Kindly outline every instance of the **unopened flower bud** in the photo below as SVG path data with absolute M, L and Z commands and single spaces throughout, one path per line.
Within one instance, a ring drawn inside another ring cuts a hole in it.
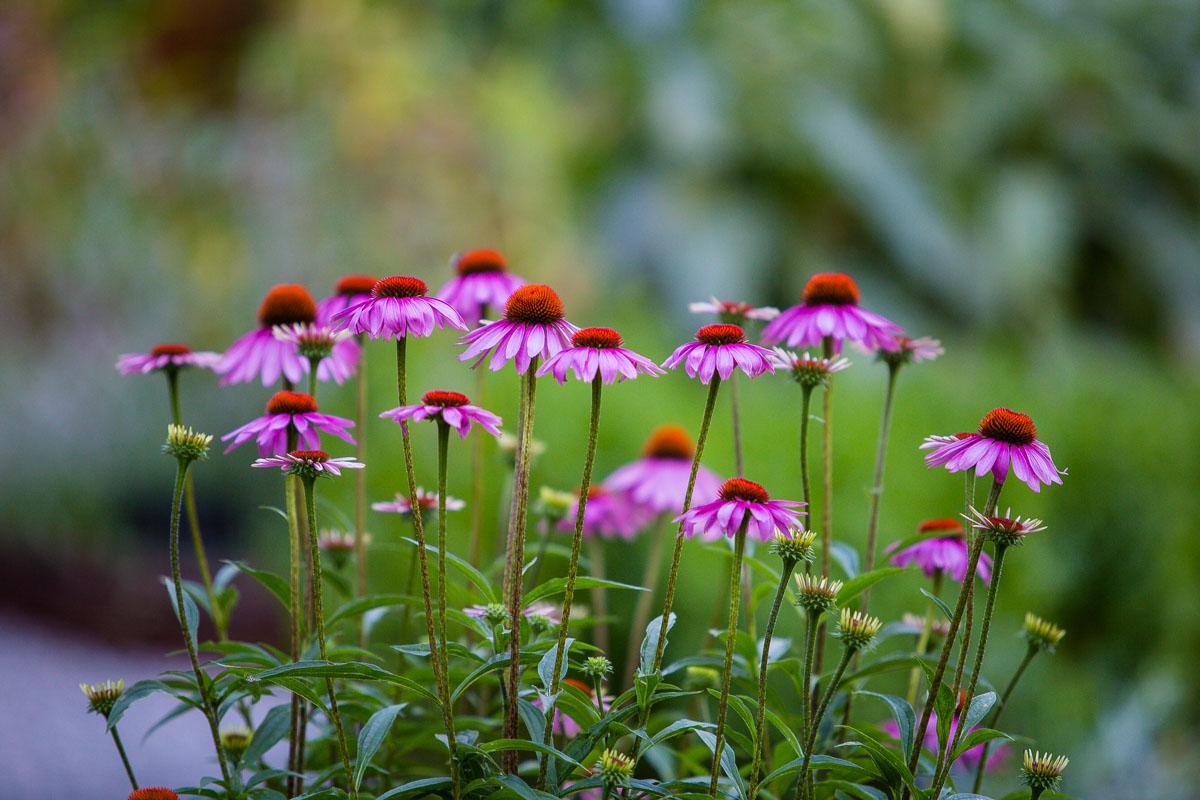
M 810 613 L 818 615 L 832 610 L 836 605 L 836 598 L 844 583 L 840 581 L 818 576 L 809 573 L 805 573 L 797 576 L 796 604 L 805 609 Z
M 594 656 L 586 659 L 583 669 L 583 673 L 594 679 L 601 679 L 607 674 L 612 672 L 613 666 L 611 662 L 608 658 L 601 656 Z
M 1039 650 L 1044 649 L 1053 653 L 1058 644 L 1067 633 L 1064 629 L 1031 613 L 1026 613 L 1023 628 L 1021 634 L 1032 647 Z
M 87 698 L 90 712 L 98 714 L 107 719 L 118 699 L 124 692 L 124 680 L 109 680 L 102 683 L 94 684 L 80 684 L 80 689 Z
M 847 648 L 853 650 L 862 650 L 870 647 L 882 626 L 880 619 L 860 611 L 852 611 L 848 608 L 843 607 L 835 636 L 841 639 Z
M 168 427 L 168 435 L 167 440 L 163 447 L 163 452 L 172 455 L 181 462 L 188 463 L 206 459 L 208 455 L 208 449 L 213 437 L 181 425 L 171 424 Z
M 632 758 L 612 749 L 605 749 L 601 755 L 594 768 L 606 789 L 610 790 L 627 785 L 632 775 L 634 763 Z
M 795 564 L 801 562 L 811 563 L 814 557 L 814 549 L 813 544 L 817 536 L 816 532 L 797 527 L 790 530 L 787 534 L 777 532 L 771 546 L 771 551 L 786 563 Z
M 1021 771 L 1021 779 L 1036 795 L 1048 790 L 1053 791 L 1057 789 L 1061 782 L 1062 774 L 1069 763 L 1069 759 L 1065 756 L 1055 756 L 1049 753 L 1036 752 L 1026 749 L 1024 753 L 1023 765 Z

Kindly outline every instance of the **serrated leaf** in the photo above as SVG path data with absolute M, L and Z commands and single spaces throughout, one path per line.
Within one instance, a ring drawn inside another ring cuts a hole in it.
M 371 760 L 385 739 L 397 715 L 408 704 L 400 703 L 387 706 L 375 712 L 363 726 L 359 733 L 356 760 L 353 777 L 355 791 L 360 787 L 362 779 Z

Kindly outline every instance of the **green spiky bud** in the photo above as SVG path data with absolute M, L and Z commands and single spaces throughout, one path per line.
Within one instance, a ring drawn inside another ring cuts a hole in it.
M 80 684 L 80 688 L 88 700 L 89 712 L 99 714 L 107 719 L 117 701 L 124 691 L 124 683 L 123 678 L 115 681 L 111 680 L 96 684 Z
M 603 656 L 594 656 L 586 659 L 583 669 L 584 674 L 594 679 L 601 679 L 606 675 L 612 672 L 613 666 L 611 661 L 607 658 Z
M 163 452 L 173 456 L 180 461 L 186 463 L 207 459 L 208 455 L 208 448 L 213 438 L 210 434 L 199 433 L 188 427 L 171 423 L 168 427 L 168 435 L 167 440 L 163 446 Z
M 796 604 L 805 609 L 811 614 L 818 615 L 830 611 L 836 607 L 836 598 L 844 583 L 840 581 L 814 575 L 810 573 L 805 573 L 797 576 Z
M 1026 749 L 1024 753 L 1023 765 L 1021 771 L 1022 781 L 1032 790 L 1038 794 L 1045 791 L 1054 791 L 1060 786 L 1062 774 L 1070 761 L 1066 756 L 1055 756 L 1049 753 L 1036 752 Z
M 1064 629 L 1031 613 L 1026 613 L 1023 628 L 1021 634 L 1031 646 L 1039 650 L 1046 650 L 1053 653 L 1058 644 L 1067 633 Z
M 594 768 L 606 789 L 610 790 L 627 785 L 632 775 L 634 763 L 632 758 L 612 749 L 605 749 L 601 755 Z
M 786 563 L 795 564 L 801 562 L 812 563 L 815 553 L 813 545 L 817 536 L 816 532 L 797 527 L 792 529 L 787 533 L 776 533 L 775 537 L 770 546 L 772 552 Z
M 220 738 L 222 747 L 228 756 L 235 764 L 240 762 L 252 739 L 251 731 L 243 729 L 221 731 Z
M 509 620 L 509 616 L 507 608 L 503 604 L 497 603 L 489 603 L 486 607 L 484 615 L 484 619 L 490 627 L 506 624 Z
M 853 650 L 862 650 L 870 647 L 882 626 L 882 620 L 860 611 L 852 611 L 848 608 L 842 608 L 840 617 L 835 636 L 840 639 L 847 648 Z

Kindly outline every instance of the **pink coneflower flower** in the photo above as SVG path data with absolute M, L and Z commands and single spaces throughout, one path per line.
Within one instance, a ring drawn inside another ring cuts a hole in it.
M 466 331 L 466 326 L 456 311 L 441 299 L 427 297 L 427 285 L 417 277 L 393 276 L 380 279 L 372 288 L 370 296 L 332 315 L 330 322 L 336 328 L 344 328 L 355 334 L 365 334 L 373 339 L 382 338 L 427 337 L 437 328 L 452 326 Z
M 512 293 L 525 284 L 524 280 L 508 272 L 506 259 L 500 252 L 490 249 L 478 249 L 456 254 L 451 260 L 457 274 L 438 291 L 437 297 L 447 302 L 471 325 L 477 325 L 483 316 L 485 308 L 497 309 L 504 307 Z
M 345 331 L 336 331 L 325 323 L 294 323 L 273 327 L 273 334 L 277 339 L 293 344 L 298 354 L 308 362 L 310 370 L 314 359 L 318 364 L 317 378 L 323 382 L 334 381 L 340 385 L 353 374 L 359 363 L 361 352 L 359 344 Z
M 462 610 L 467 616 L 478 619 L 494 619 L 499 621 L 495 624 L 501 624 L 509 619 L 507 610 L 502 604 L 494 604 L 490 605 L 473 605 Z M 524 608 L 521 613 L 527 620 L 537 617 L 545 619 L 551 624 L 556 625 L 560 622 L 559 609 L 551 603 L 538 602 Z
M 671 424 L 661 426 L 653 431 L 647 440 L 643 450 L 643 457 L 619 468 L 603 481 L 604 487 L 613 493 L 625 495 L 633 505 L 653 515 L 668 512 L 681 513 L 694 451 L 694 445 L 687 431 L 681 426 Z M 697 504 L 709 502 L 717 498 L 722 480 L 709 469 L 700 464 L 697 471 L 692 500 Z
M 662 365 L 667 368 L 674 368 L 682 362 L 689 377 L 699 377 L 702 384 L 708 384 L 715 373 L 723 380 L 728 380 L 736 368 L 740 368 L 748 377 L 753 378 L 776 369 L 769 358 L 770 352 L 765 348 L 747 343 L 742 329 L 736 325 L 726 324 L 714 324 L 701 327 L 697 332 L 694 340 L 678 347 Z
M 322 475 L 341 476 L 341 469 L 362 469 L 365 465 L 352 457 L 331 458 L 326 452 L 318 450 L 294 450 L 287 453 L 256 459 L 251 466 L 258 468 L 279 468 L 287 472 L 304 477 L 317 477 Z
M 287 453 L 287 443 L 289 428 L 297 433 L 298 443 L 308 450 L 316 450 L 319 446 L 319 432 L 333 435 L 353 445 L 355 440 L 346 431 L 355 424 L 352 420 L 330 415 L 318 413 L 317 401 L 310 395 L 296 392 L 282 391 L 274 394 L 266 406 L 266 414 L 255 419 L 222 437 L 222 441 L 234 440 L 224 452 L 228 453 L 252 437 L 256 439 L 261 457 Z
M 896 336 L 895 341 L 895 349 L 879 348 L 875 351 L 879 359 L 891 365 L 897 366 L 911 363 L 915 364 L 933 360 L 943 355 L 945 351 L 939 340 L 927 337 L 915 338 L 904 336 Z
M 524 374 L 535 357 L 550 358 L 571 344 L 571 338 L 578 328 L 564 319 L 564 309 L 561 299 L 550 287 L 539 284 L 530 284 L 518 288 L 507 300 L 503 319 L 484 323 L 461 338 L 459 343 L 466 345 L 466 349 L 459 357 L 463 362 L 475 358 L 472 368 L 478 367 L 491 354 L 489 368 L 494 371 L 501 369 L 509 360 L 514 360 L 518 374 Z
M 970 515 L 966 517 L 970 524 L 979 531 L 982 536 L 1000 546 L 1004 547 L 1022 544 L 1027 535 L 1047 529 L 1040 519 L 1013 516 L 1010 508 L 1004 516 L 995 515 L 987 516 L 974 508 L 970 508 Z
M 918 542 L 894 553 L 899 543 L 892 543 L 885 552 L 891 553 L 890 563 L 895 566 L 906 567 L 914 564 L 921 568 L 926 577 L 932 578 L 939 573 L 948 575 L 955 581 L 962 582 L 965 578 L 968 560 L 968 546 L 963 533 L 963 527 L 958 521 L 950 518 L 924 520 L 918 527 L 918 533 L 938 533 L 939 535 Z M 986 553 L 980 553 L 976 574 L 986 583 L 990 582 L 992 561 Z
M 501 434 L 499 427 L 501 420 L 498 416 L 478 406 L 470 405 L 468 397 L 461 393 L 449 391 L 428 391 L 422 398 L 421 404 L 396 407 L 379 415 L 381 418 L 394 420 L 402 425 L 407 433 L 407 422 L 440 419 L 459 432 L 461 438 L 466 438 L 473 424 L 477 425 L 498 438 Z
M 977 768 L 984 751 L 985 744 L 979 744 L 963 752 L 954 763 L 960 766 L 967 771 L 973 771 Z M 923 740 L 923 748 L 935 755 L 938 751 L 937 726 L 937 712 L 931 712 L 930 723 Z M 1001 744 L 990 754 L 984 772 L 993 772 L 1002 766 L 1007 757 L 1007 746 Z M 899 728 L 893 720 L 887 720 L 879 725 L 884 732 L 899 740 Z M 956 713 L 950 725 L 948 742 L 952 741 L 960 721 L 960 713 Z M 974 731 L 979 728 L 978 724 L 970 730 Z
M 707 302 L 694 302 L 689 304 L 688 308 L 691 313 L 707 313 L 716 314 L 722 323 L 741 325 L 746 320 L 770 321 L 780 314 L 779 309 L 772 307 L 762 307 L 756 308 L 746 303 L 741 302 L 720 300 L 714 296 Z
M 188 345 L 173 343 L 156 344 L 148 353 L 132 353 L 120 355 L 116 367 L 123 375 L 146 374 L 155 371 L 191 367 L 215 369 L 221 358 L 221 354 L 207 351 L 195 352 Z
M 832 340 L 834 352 L 840 352 L 843 341 L 857 342 L 869 350 L 881 349 L 892 350 L 897 347 L 895 338 L 902 330 L 898 325 L 859 306 L 859 291 L 853 279 L 842 273 L 821 273 L 813 276 L 804 288 L 801 304 L 785 310 L 764 328 L 762 338 L 766 344 L 786 343 L 788 347 L 817 347 L 827 336 Z
M 617 380 L 632 379 L 640 372 L 657 376 L 665 373 L 656 364 L 640 354 L 624 348 L 622 339 L 618 332 L 609 328 L 593 327 L 578 330 L 573 334 L 570 347 L 560 351 L 546 360 L 536 373 L 539 377 L 551 372 L 560 384 L 565 383 L 568 371 L 573 372 L 578 380 L 591 383 L 598 373 L 603 383 L 610 384 Z
M 758 539 L 764 542 L 773 540 L 777 532 L 788 536 L 793 529 L 803 529 L 800 518 L 805 512 L 796 510 L 805 503 L 785 500 L 771 500 L 766 490 L 759 484 L 740 478 L 731 478 L 722 485 L 717 500 L 693 507 L 674 520 L 683 523 L 683 532 L 690 537 L 700 535 L 706 539 L 718 538 L 722 535 L 733 538 L 747 514 Z
M 618 538 L 631 541 L 647 521 L 647 515 L 631 504 L 621 495 L 612 494 L 602 486 L 594 485 L 588 488 L 587 502 L 585 507 L 582 533 L 585 537 L 598 536 L 604 539 Z M 565 531 L 574 531 L 579 502 L 577 498 L 572 504 L 566 516 L 558 522 L 557 529 Z
M 1030 417 L 1006 408 L 996 408 L 986 414 L 975 433 L 955 436 L 953 442 L 944 437 L 939 441 L 928 439 L 921 449 L 933 449 L 925 457 L 927 467 L 945 466 L 951 473 L 973 468 L 977 475 L 993 474 L 996 481 L 1001 483 L 1006 480 L 1010 466 L 1018 479 L 1027 484 L 1032 491 L 1039 492 L 1042 484 L 1062 484 L 1061 473 L 1052 460 L 1049 448 L 1037 438 L 1036 428 Z
M 813 355 L 806 351 L 801 355 L 781 347 L 773 347 L 770 358 L 776 368 L 788 371 L 796 382 L 808 388 L 826 384 L 832 374 L 842 371 L 850 366 L 850 362 L 844 357 L 825 358 Z
M 378 281 L 377 277 L 371 275 L 355 274 L 345 276 L 339 279 L 335 285 L 334 294 L 319 301 L 317 305 L 317 322 L 329 325 L 334 315 L 352 306 L 369 299 L 373 288 Z
M 308 362 L 298 353 L 294 344 L 276 338 L 271 330 L 276 326 L 300 323 L 313 323 L 316 319 L 316 305 L 308 290 L 297 284 L 281 284 L 271 288 L 260 306 L 258 313 L 259 327 L 247 333 L 229 347 L 216 367 L 222 385 L 250 382 L 259 377 L 263 386 L 271 386 L 282 376 L 293 385 L 299 383 L 308 371 Z
M 407 515 L 411 514 L 411 502 L 407 493 L 398 493 L 393 501 L 374 502 L 371 509 L 381 512 Z M 418 487 L 416 493 L 418 507 L 424 512 L 432 512 L 438 509 L 438 494 L 434 492 L 427 492 L 423 487 Z M 465 508 L 465 501 L 448 495 L 446 499 L 446 511 L 457 511 Z

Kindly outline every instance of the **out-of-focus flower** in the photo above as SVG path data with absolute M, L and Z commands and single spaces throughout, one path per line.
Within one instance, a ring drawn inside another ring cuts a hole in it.
M 294 323 L 273 327 L 273 334 L 276 338 L 294 345 L 299 355 L 311 364 L 315 360 L 318 364 L 317 376 L 319 381 L 333 380 L 340 384 L 353 375 L 361 357 L 361 347 L 344 329 L 336 331 L 326 323 Z
M 767 345 L 783 343 L 792 348 L 820 346 L 827 336 L 832 342 L 834 352 L 840 352 L 845 341 L 856 342 L 869 350 L 897 348 L 896 337 L 902 330 L 899 326 L 883 317 L 859 306 L 860 297 L 858 288 L 851 277 L 843 273 L 820 273 L 811 277 L 804 289 L 801 304 L 785 310 L 764 328 L 762 338 Z
M 688 310 L 692 313 L 707 313 L 716 314 L 721 323 L 742 325 L 747 320 L 770 321 L 779 315 L 779 309 L 772 307 L 762 307 L 756 308 L 746 303 L 741 302 L 720 300 L 714 296 L 707 302 L 693 302 L 688 305 Z
M 261 456 L 278 455 L 287 452 L 288 433 L 290 429 L 296 432 L 298 445 L 314 451 L 320 447 L 319 433 L 326 433 L 337 437 L 351 444 L 356 443 L 346 430 L 354 425 L 354 421 L 345 418 L 319 413 L 316 400 L 310 394 L 286 391 L 274 393 L 266 406 L 266 414 L 253 420 L 221 437 L 222 441 L 233 440 L 224 452 L 228 453 L 251 438 L 255 438 Z
M 879 348 L 875 350 L 878 359 L 894 367 L 934 360 L 944 354 L 944 349 L 939 340 L 927 337 L 913 338 L 898 335 L 895 340 L 897 345 L 895 349 Z
M 1021 634 L 1031 646 L 1039 650 L 1046 650 L 1053 653 L 1060 641 L 1065 637 L 1066 631 L 1058 626 L 1031 613 L 1026 613 Z
M 621 336 L 614 329 L 593 327 L 578 330 L 573 334 L 570 346 L 547 359 L 537 372 L 538 377 L 550 373 L 560 384 L 565 383 L 568 372 L 573 372 L 578 380 L 591 383 L 599 373 L 603 383 L 610 384 L 615 381 L 636 378 L 639 372 L 654 376 L 663 374 L 663 370 L 647 358 L 631 350 L 624 348 Z
M 466 334 L 458 341 L 467 347 L 458 358 L 464 362 L 475 358 L 472 368 L 478 368 L 486 359 L 490 370 L 497 371 L 510 361 L 514 362 L 518 374 L 525 374 L 534 358 L 548 359 L 571 344 L 571 338 L 578 329 L 564 318 L 564 308 L 561 299 L 550 287 L 540 284 L 530 284 L 518 288 L 507 300 L 503 319 L 486 322 Z
M 409 495 L 405 493 L 397 493 L 393 501 L 385 501 L 372 503 L 372 509 L 381 512 L 411 515 L 411 503 Z M 418 505 L 422 512 L 435 512 L 438 508 L 438 493 L 430 492 L 421 487 L 417 487 L 416 496 Z M 446 511 L 457 511 L 465 508 L 465 501 L 448 495 L 446 499 Z
M 812 355 L 807 351 L 801 354 L 776 346 L 769 357 L 776 368 L 789 371 L 793 379 L 802 386 L 808 389 L 826 385 L 831 375 L 850 367 L 850 362 L 844 357 L 825 358 Z
M 944 534 L 923 540 L 897 551 L 898 542 L 889 545 L 886 551 L 891 554 L 890 563 L 895 566 L 906 567 L 914 564 L 921 568 L 926 577 L 932 578 L 939 573 L 948 575 L 955 581 L 962 582 L 966 574 L 969 555 L 962 525 L 952 518 L 937 518 L 923 521 L 918 528 L 919 533 L 938 532 Z M 981 552 L 977 565 L 976 574 L 986 583 L 990 582 L 992 563 L 991 557 Z
M 155 371 L 192 367 L 214 369 L 221 360 L 221 354 L 207 351 L 193 352 L 188 345 L 173 343 L 156 344 L 148 353 L 131 353 L 119 355 L 116 367 L 123 375 L 146 374 Z
M 469 325 L 478 325 L 484 315 L 485 309 L 498 309 L 504 307 L 510 296 L 525 283 L 523 279 L 508 272 L 506 259 L 500 252 L 490 249 L 478 249 L 455 254 L 450 261 L 457 274 L 440 289 L 436 296 L 450 304 Z
M 322 324 L 330 325 L 333 316 L 338 313 L 369 298 L 378 278 L 372 275 L 355 274 L 344 276 L 338 280 L 335 286 L 334 294 L 319 301 L 317 305 L 317 321 Z
M 932 450 L 924 457 L 928 467 L 943 466 L 952 473 L 973 468 L 977 475 L 987 475 L 990 471 L 998 482 L 1005 482 L 1010 466 L 1017 478 L 1028 485 L 1032 491 L 1039 492 L 1042 484 L 1062 484 L 1061 473 L 1052 460 L 1049 448 L 1037 438 L 1037 432 L 1031 417 L 1006 408 L 996 408 L 987 413 L 980 423 L 978 432 L 935 441 L 928 439 L 922 449 Z
M 499 437 L 501 420 L 497 415 L 480 407 L 470 404 L 469 398 L 462 393 L 449 391 L 429 391 L 424 394 L 420 404 L 400 406 L 381 413 L 380 417 L 398 422 L 407 431 L 407 421 L 441 420 L 459 433 L 461 438 L 466 438 L 472 426 L 478 426 L 494 436 Z
M 253 736 L 251 731 L 245 728 L 221 731 L 220 739 L 223 750 L 234 764 L 240 764 L 242 757 L 248 748 Z
M 735 370 L 740 368 L 748 377 L 754 378 L 766 372 L 774 372 L 775 367 L 769 357 L 771 352 L 765 348 L 747 342 L 743 331 L 739 326 L 727 324 L 715 324 L 701 327 L 696 333 L 695 340 L 680 346 L 663 363 L 663 367 L 672 369 L 682 363 L 688 376 L 699 379 L 702 384 L 709 384 L 714 374 L 727 381 Z
M 391 276 L 379 280 L 372 289 L 370 296 L 332 315 L 330 322 L 335 328 L 344 328 L 355 334 L 365 334 L 373 339 L 385 338 L 428 337 L 435 329 L 449 326 L 466 330 L 466 326 L 456 311 L 444 301 L 427 296 L 427 285 L 418 278 L 406 276 Z
M 694 453 L 694 445 L 686 430 L 677 425 L 664 425 L 655 429 L 647 439 L 642 457 L 619 468 L 602 482 L 610 492 L 624 494 L 637 506 L 655 515 L 667 512 L 681 513 Z M 721 479 L 704 465 L 698 465 L 692 500 L 696 504 L 707 503 L 716 498 L 720 489 Z
M 308 361 L 300 356 L 293 343 L 279 340 L 273 335 L 274 326 L 314 323 L 317 313 L 316 304 L 306 288 L 297 284 L 281 284 L 271 288 L 260 306 L 258 313 L 259 327 L 242 336 L 228 348 L 215 368 L 221 376 L 221 385 L 250 382 L 259 377 L 263 386 L 270 386 L 283 377 L 292 384 L 298 384 L 307 373 L 309 366 Z
M 649 515 L 631 503 L 622 495 L 612 493 L 600 485 L 592 485 L 589 489 L 587 502 L 584 509 L 583 532 L 584 537 L 598 536 L 605 539 L 619 538 L 626 540 L 632 540 L 649 519 Z M 572 504 L 564 518 L 557 523 L 558 530 L 574 531 L 578 509 L 578 498 Z
M 905 611 L 902 615 L 901 622 L 905 627 L 918 634 L 924 630 L 926 623 L 926 619 L 918 615 Z M 949 633 L 949 621 L 942 618 L 934 618 L 930 627 L 931 634 L 943 638 Z
M 955 762 L 969 772 L 976 770 L 984 752 L 985 744 L 978 744 L 964 751 Z M 931 719 L 923 740 L 923 748 L 932 754 L 938 753 L 937 722 L 936 712 L 931 712 Z M 1007 745 L 998 745 L 991 751 L 985 768 L 985 772 L 993 772 L 1002 766 L 1007 757 Z M 894 721 L 889 720 L 878 726 L 892 737 L 899 739 L 899 729 Z M 947 743 L 953 740 L 961 718 L 961 714 L 957 711 L 951 723 Z M 976 726 L 971 730 L 976 730 L 980 726 Z
M 764 542 L 771 541 L 777 533 L 787 534 L 796 529 L 804 530 L 799 516 L 807 512 L 797 510 L 805 503 L 788 500 L 771 500 L 766 490 L 759 484 L 740 478 L 731 478 L 721 486 L 717 500 L 691 508 L 674 520 L 683 523 L 683 532 L 690 537 L 698 535 L 706 539 L 734 536 L 747 517 L 749 522 L 748 531 L 752 529 L 759 540 Z

